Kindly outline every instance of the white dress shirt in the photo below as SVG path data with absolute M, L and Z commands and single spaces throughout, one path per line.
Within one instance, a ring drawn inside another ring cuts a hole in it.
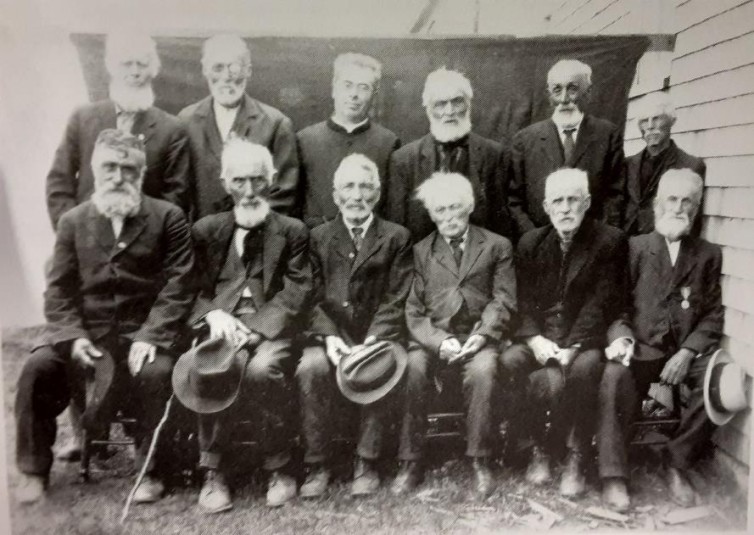
M 565 145 L 565 130 L 571 130 L 575 129 L 572 135 L 574 143 L 576 142 L 584 116 L 582 112 L 578 112 L 578 115 L 574 115 L 578 118 L 575 123 L 571 122 L 568 124 L 563 124 L 558 121 L 554 115 L 552 119 L 555 124 L 557 128 L 561 143 L 561 144 Z
M 372 223 L 375 217 L 372 212 L 368 217 L 362 224 L 358 225 L 354 225 L 345 220 L 345 217 L 343 220 L 346 227 L 352 240 L 354 237 L 353 232 L 353 228 L 358 227 L 363 229 L 361 235 L 362 241 L 365 237 L 368 229 Z
M 670 257 L 672 267 L 675 266 L 679 252 L 680 248 L 681 241 L 677 240 L 673 242 L 666 239 L 665 240 L 668 250 Z
M 239 257 L 243 259 L 244 249 L 244 241 L 250 230 L 238 227 L 237 226 L 234 233 L 233 242 Z M 242 297 L 252 297 L 252 293 L 247 285 L 242 292 Z
M 227 140 L 239 110 L 240 106 L 236 106 L 235 108 L 227 108 L 219 104 L 215 101 L 213 101 L 213 108 L 217 127 L 223 142 Z

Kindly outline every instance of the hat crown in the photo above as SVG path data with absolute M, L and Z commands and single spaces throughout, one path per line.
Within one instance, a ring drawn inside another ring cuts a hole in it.
M 714 365 L 710 382 L 710 401 L 719 411 L 737 412 L 743 409 L 748 405 L 746 397 L 745 380 L 745 371 L 738 365 L 731 362 L 727 362 Z
M 341 364 L 341 372 L 344 380 L 354 392 L 363 392 L 372 390 L 388 381 L 393 375 L 397 365 L 389 344 L 380 344 L 363 348 L 343 357 Z

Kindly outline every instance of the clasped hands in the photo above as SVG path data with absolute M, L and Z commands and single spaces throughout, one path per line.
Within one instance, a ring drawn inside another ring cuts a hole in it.
M 561 366 L 566 367 L 573 361 L 579 352 L 580 346 L 576 345 L 564 348 L 560 348 L 558 344 L 541 335 L 537 335 L 527 339 L 527 344 L 534 354 L 537 361 L 544 366 L 548 360 L 552 359 L 558 362 Z
M 627 367 L 630 365 L 630 362 L 634 355 L 634 340 L 629 337 L 621 337 L 614 340 L 610 344 L 605 350 L 605 355 L 608 361 L 615 361 L 620 363 Z
M 445 339 L 440 345 L 439 350 L 439 355 L 440 359 L 446 361 L 448 365 L 464 362 L 472 357 L 486 345 L 487 341 L 486 336 L 479 334 L 473 334 L 467 340 L 463 346 L 457 338 L 453 337 Z
M 147 342 L 137 341 L 132 342 L 130 347 L 127 361 L 129 370 L 132 376 L 136 376 L 141 370 L 146 362 L 153 363 L 156 355 L 156 346 Z M 71 356 L 73 360 L 81 365 L 85 368 L 91 368 L 95 366 L 95 361 L 104 355 L 88 338 L 78 338 L 73 343 L 71 350 Z
M 325 336 L 325 348 L 327 357 L 335 367 L 337 367 L 341 359 L 355 351 L 360 345 L 350 346 L 340 337 L 333 335 Z M 377 342 L 376 336 L 370 334 L 360 346 L 367 346 Z

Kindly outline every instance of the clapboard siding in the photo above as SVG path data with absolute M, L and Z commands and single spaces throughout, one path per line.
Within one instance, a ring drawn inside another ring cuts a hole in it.
M 706 182 L 707 186 L 734 187 L 750 187 L 754 186 L 754 155 L 749 154 L 738 156 L 716 157 L 705 158 L 707 173 Z
M 712 242 L 742 249 L 750 250 L 754 250 L 754 221 L 734 218 L 713 216 L 706 219 L 706 237 Z M 752 331 L 754 331 L 754 323 L 752 323 Z
M 747 155 L 752 154 L 754 134 L 754 124 L 717 128 L 713 128 L 689 132 L 674 133 L 673 137 L 678 145 L 688 152 L 702 157 Z
M 682 107 L 676 107 L 677 120 L 673 128 L 674 132 L 685 132 L 720 127 L 741 125 L 754 123 L 754 93 L 747 95 Z
M 677 7 L 675 11 L 675 32 L 678 34 L 691 27 L 702 23 L 723 13 L 734 11 L 737 7 L 749 2 L 751 0 L 692 0 Z
M 704 213 L 708 215 L 749 219 L 754 218 L 754 188 L 748 187 L 740 187 L 738 188 L 709 186 L 705 192 Z
M 750 0 L 736 9 L 732 9 L 710 18 L 702 23 L 679 32 L 676 39 L 675 50 L 675 58 L 679 58 L 745 34 L 751 32 L 752 28 L 751 22 L 754 18 L 754 0 Z
M 754 269 L 751 268 L 754 266 L 754 251 L 726 246 L 722 246 L 723 252 L 723 263 L 722 270 L 724 274 L 754 282 Z
M 733 276 L 724 274 L 721 278 L 722 297 L 724 306 L 746 313 L 754 317 L 754 282 Z
M 723 72 L 717 73 L 693 80 L 673 85 L 670 90 L 674 105 L 680 107 L 707 102 L 723 100 L 732 97 L 754 93 L 754 57 L 750 62 L 743 66 Z
M 671 82 L 675 84 L 716 73 L 722 72 L 752 63 L 752 51 L 754 51 L 754 27 L 752 27 L 749 33 L 683 57 L 673 60 L 671 67 Z M 754 20 L 748 22 L 754 26 Z

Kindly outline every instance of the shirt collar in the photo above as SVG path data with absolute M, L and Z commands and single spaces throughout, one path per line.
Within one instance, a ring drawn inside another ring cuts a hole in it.
M 234 108 L 228 108 L 223 106 L 213 99 L 212 103 L 214 112 L 216 117 L 221 116 L 226 117 L 230 116 L 235 117 L 240 110 L 242 103 L 238 103 L 240 104 Z
M 468 237 L 470 226 L 467 226 L 467 228 L 464 233 L 461 237 L 461 241 L 460 245 L 462 248 L 466 245 L 468 241 Z M 442 237 L 450 247 L 451 244 L 451 239 L 446 237 L 447 236 L 442 236 Z
M 359 225 L 353 225 L 348 222 L 343 217 L 342 219 L 350 235 L 353 239 L 353 228 L 357 226 L 363 229 L 361 236 L 363 237 L 366 236 L 367 231 L 371 225 L 374 219 L 374 214 L 372 211 L 366 220 L 366 221 Z
M 369 117 L 368 117 L 356 125 L 346 125 L 340 122 L 333 116 L 328 119 L 328 126 L 335 131 L 351 135 L 354 135 L 365 131 L 369 129 L 371 125 Z

